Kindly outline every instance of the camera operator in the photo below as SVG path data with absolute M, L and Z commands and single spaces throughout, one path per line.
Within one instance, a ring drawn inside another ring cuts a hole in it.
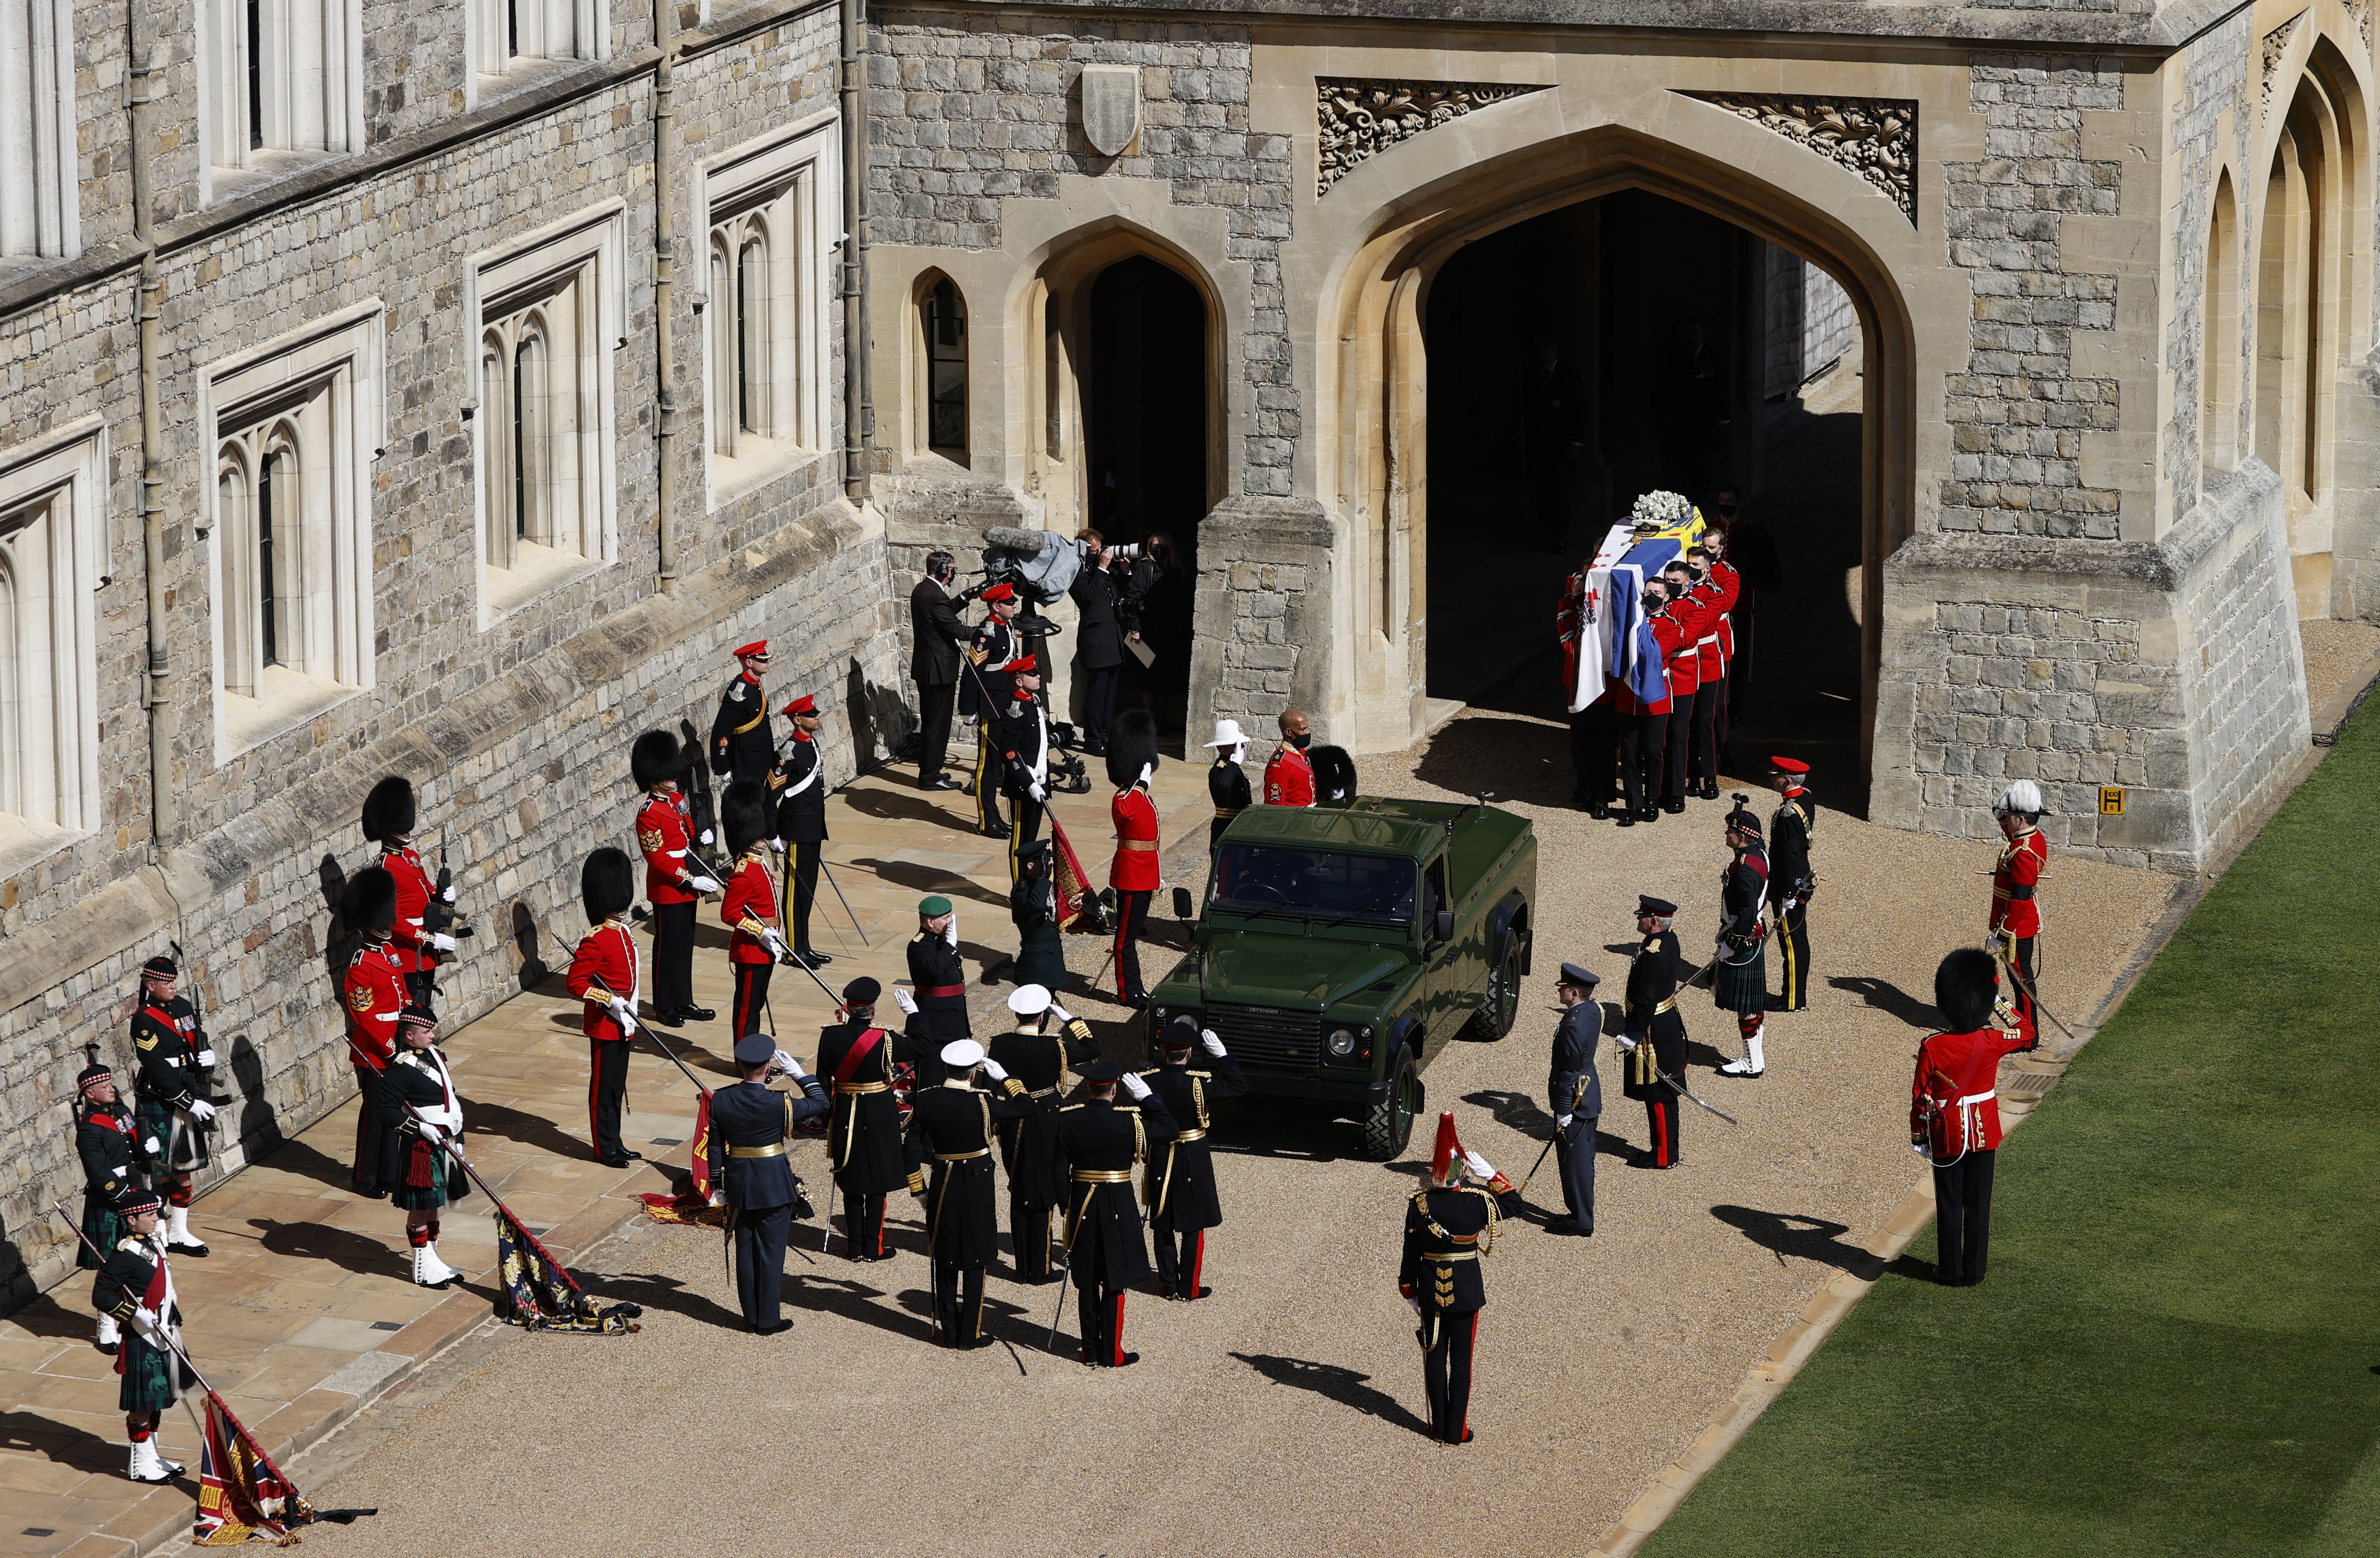
M 1129 585 L 1129 566 L 1095 529 L 1084 529 L 1075 539 L 1087 555 L 1087 564 L 1075 577 L 1068 593 L 1079 608 L 1078 665 L 1086 675 L 1084 753 L 1099 756 L 1106 751 L 1112 720 L 1118 681 L 1123 660 L 1123 627 L 1121 609 Z
M 960 615 L 953 588 L 956 560 L 948 550 L 935 550 L 926 557 L 924 576 L 913 589 L 910 598 L 913 641 L 912 675 L 918 688 L 921 721 L 918 755 L 920 788 L 929 791 L 960 789 L 959 783 L 943 773 L 961 672 L 960 653 L 971 635 Z

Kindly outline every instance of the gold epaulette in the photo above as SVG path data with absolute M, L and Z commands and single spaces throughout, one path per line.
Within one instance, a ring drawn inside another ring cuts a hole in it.
M 1086 1104 L 1078 1102 L 1061 1106 L 1060 1113 L 1071 1112 L 1084 1108 Z
M 1135 1075 L 1146 1077 L 1155 1075 L 1162 1068 L 1156 1066 L 1152 1066 L 1137 1071 Z

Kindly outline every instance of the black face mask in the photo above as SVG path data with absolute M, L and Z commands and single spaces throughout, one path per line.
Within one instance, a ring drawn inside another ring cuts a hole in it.
M 1309 732 L 1291 736 L 1287 738 L 1292 746 L 1302 751 L 1307 749 L 1311 740 L 1311 736 Z
M 1722 503 L 1715 505 L 1718 513 L 1723 517 L 1732 517 L 1737 511 L 1739 505 L 1728 503 Z

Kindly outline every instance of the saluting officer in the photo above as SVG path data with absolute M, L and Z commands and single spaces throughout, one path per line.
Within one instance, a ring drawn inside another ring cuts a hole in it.
M 1999 986 L 1992 956 L 1969 947 L 1946 955 L 1936 973 L 1937 1004 L 1951 1030 L 1928 1036 L 1916 1053 L 1910 1121 L 1912 1147 L 1926 1157 L 1933 1171 L 1937 1213 L 1937 1280 L 1948 1285 L 1976 1285 L 1986 1273 L 1994 1163 L 2002 1135 L 1996 1097 L 1998 1062 L 2007 1053 L 2030 1048 L 2023 1036 L 1989 1026 Z
M 116 1248 L 125 1235 L 119 1204 L 126 1196 L 144 1188 L 140 1172 L 149 1159 L 131 1111 L 119 1099 L 112 1068 L 96 1063 L 83 1068 L 77 1076 L 76 1148 L 86 1179 L 81 1227 L 91 1247 L 103 1253 Z M 99 1314 L 95 1345 L 103 1354 L 115 1355 L 119 1349 L 119 1330 L 116 1317 L 103 1310 Z M 79 1243 L 76 1261 L 79 1269 L 98 1271 L 103 1260 Z
M 783 709 L 793 730 L 782 760 L 768 780 L 776 797 L 774 835 L 790 852 L 783 923 L 790 939 L 795 959 L 815 968 L 833 960 L 810 947 L 809 919 L 814 906 L 823 843 L 828 839 L 822 754 L 815 740 L 823 721 L 813 695 L 803 695 Z
M 589 1042 L 590 1083 L 589 1095 L 590 1144 L 595 1159 L 609 1167 L 623 1168 L 644 1155 L 627 1149 L 619 1136 L 633 1035 L 638 1025 L 634 1005 L 638 981 L 638 953 L 625 919 L 636 895 L 633 870 L 625 852 L 608 846 L 591 852 L 582 866 L 582 905 L 591 929 L 577 944 L 566 977 L 567 989 L 584 1003 L 582 1029 Z
M 1002 768 L 997 758 L 996 724 L 1008 709 L 1012 695 L 1003 667 L 1015 659 L 1018 640 L 1010 625 L 1024 605 L 1012 585 L 1002 581 L 981 591 L 989 615 L 977 627 L 966 648 L 958 698 L 959 710 L 976 724 L 977 752 L 972 783 L 978 829 L 986 837 L 1005 838 L 1010 836 L 994 792 L 1002 781 Z
M 435 1247 L 440 1234 L 439 1211 L 450 1201 L 450 1182 L 464 1179 L 459 1169 L 450 1171 L 448 1150 L 460 1150 L 464 1120 L 460 1099 L 443 1054 L 437 1048 L 435 1017 L 423 1007 L 407 1006 L 398 1018 L 398 1052 L 382 1074 L 373 1109 L 379 1120 L 402 1143 L 402 1170 L 391 1190 L 392 1204 L 407 1213 L 406 1231 L 412 1256 L 414 1284 L 434 1289 L 447 1289 L 464 1273 L 443 1262 Z
M 128 1475 L 134 1481 L 161 1484 L 181 1475 L 185 1468 L 162 1457 L 154 1438 L 164 1411 L 196 1382 L 172 1352 L 180 1340 L 181 1317 L 168 1259 L 168 1242 L 158 1231 L 163 1204 L 152 1191 L 129 1191 L 117 1207 L 125 1228 L 94 1281 L 93 1307 L 119 1322 L 121 1338 L 117 1371 L 121 1377 L 118 1406 L 125 1413 L 130 1447 Z
M 1767 1001 L 1768 1010 L 1796 1012 L 1806 1008 L 1810 952 L 1806 923 L 1806 907 L 1815 885 L 1809 855 L 1815 820 L 1815 803 L 1806 787 L 1809 764 L 1787 757 L 1772 755 L 1768 781 L 1782 799 L 1770 822 L 1768 902 L 1780 948 L 1781 992 Z
M 823 1085 L 764 1033 L 751 1032 L 738 1040 L 734 1052 L 743 1080 L 712 1092 L 707 1157 L 715 1204 L 724 1204 L 735 1246 L 739 1302 L 744 1321 L 759 1334 L 774 1334 L 791 1328 L 780 1316 L 784 1255 L 801 1186 L 785 1155 L 795 1126 L 825 1114 L 830 1107 Z M 799 1085 L 799 1094 L 776 1092 L 766 1086 L 772 1063 L 783 1069 Z
M 1247 739 L 1235 720 L 1217 720 L 1214 738 L 1205 745 L 1217 754 L 1207 776 L 1215 814 L 1210 825 L 1210 852 L 1216 848 L 1232 821 L 1254 803 L 1251 789 L 1244 766 Z
M 1265 804 L 1274 806 L 1309 807 L 1315 804 L 1314 771 L 1305 752 L 1311 742 L 1310 722 L 1301 710 L 1285 710 L 1277 722 L 1281 742 L 1267 763 L 1263 776 Z
M 843 1022 L 821 1030 L 817 1063 L 833 1094 L 828 1138 L 829 1157 L 843 1203 L 847 1259 L 865 1263 L 888 1257 L 883 1232 L 886 1197 L 907 1182 L 902 1163 L 903 1140 L 897 1102 L 892 1091 L 895 1062 L 939 1058 L 939 1045 L 893 1034 L 873 1024 L 875 1005 L 883 992 L 880 980 L 861 976 L 843 989 Z
M 217 1112 L 205 1091 L 217 1059 L 189 1002 L 177 994 L 178 972 L 174 959 L 160 955 L 144 964 L 141 981 L 142 996 L 130 1025 L 138 1069 L 135 1077 L 135 1120 L 144 1138 L 161 1144 L 152 1151 L 154 1181 L 166 1207 L 164 1246 L 179 1253 L 201 1259 L 211 1251 L 188 1232 L 193 1173 L 212 1162 L 205 1126 Z
M 1467 1421 L 1478 1314 L 1487 1302 L 1478 1261 L 1491 1252 L 1500 1219 L 1518 1211 L 1518 1192 L 1481 1157 L 1462 1149 L 1451 1112 L 1441 1114 L 1429 1175 L 1422 1188 L 1412 1194 L 1405 1215 L 1398 1288 L 1420 1320 L 1416 1337 L 1423 1349 L 1430 1437 L 1448 1443 L 1463 1444 L 1474 1437 Z M 1463 1185 L 1465 1168 L 1486 1184 Z
M 1761 917 L 1771 878 L 1758 818 L 1740 804 L 1725 819 L 1725 837 L 1735 857 L 1722 871 L 1722 921 L 1712 954 L 1718 964 L 1712 982 L 1714 1005 L 1735 1014 L 1744 1054 L 1718 1067 L 1718 1075 L 1749 1079 L 1764 1073 L 1765 1014 L 1767 1003 L 1765 961 L 1766 926 Z
M 2036 892 L 2047 858 L 2047 842 L 2036 824 L 2046 809 L 2037 783 L 2021 778 L 2010 785 L 1993 812 L 2007 842 L 1995 866 L 1988 932 L 1994 955 L 2011 970 L 2012 1000 L 2026 1050 L 2034 1049 L 2038 1041 L 2035 1009 L 2036 949 L 2041 919 Z
M 404 1167 L 396 1136 L 381 1121 L 376 1107 L 381 1075 L 396 1053 L 398 1019 L 408 1004 L 400 960 L 389 943 L 396 891 L 390 871 L 374 865 L 357 871 L 342 891 L 341 919 L 358 943 L 342 980 L 344 1015 L 359 1098 L 351 1182 L 356 1193 L 378 1200 L 401 1182 Z
M 391 945 L 400 963 L 409 998 L 414 1004 L 428 1007 L 433 1005 L 435 975 L 440 955 L 455 953 L 458 943 L 450 933 L 428 931 L 425 921 L 434 888 L 420 858 L 410 843 L 418 820 L 417 797 L 411 784 L 400 775 L 389 775 L 378 783 L 368 796 L 361 813 L 361 831 L 383 851 L 378 864 L 388 871 L 395 886 L 395 912 Z
M 960 1039 L 944 1045 L 940 1053 L 945 1075 L 939 1086 L 917 1089 L 905 1139 L 904 1159 L 910 1193 L 927 1200 L 929 1257 L 933 1265 L 932 1290 L 935 1338 L 941 1345 L 961 1350 L 990 1345 L 995 1339 L 982 1335 L 984 1271 L 997 1255 L 998 1239 L 990 1152 L 995 1121 L 1015 1120 L 1038 1111 L 1022 1087 L 972 1039 Z M 1001 1086 L 998 1099 L 977 1086 L 978 1075 Z M 930 1158 L 933 1167 L 930 1192 L 923 1164 Z
M 1080 1360 L 1094 1367 L 1127 1367 L 1140 1357 L 1123 1348 L 1124 1298 L 1129 1289 L 1152 1276 L 1132 1185 L 1134 1165 L 1148 1162 L 1152 1148 L 1169 1143 L 1179 1131 L 1175 1120 L 1146 1082 L 1113 1060 L 1101 1060 L 1087 1067 L 1084 1101 L 1062 1107 L 1058 1116 L 1058 1158 L 1069 1188 L 1068 1214 L 1063 1235 L 1078 1298 Z M 1120 1106 L 1115 1098 L 1119 1079 L 1135 1102 Z
M 1139 1073 L 1181 1127 L 1160 1159 L 1152 1151 L 1144 1199 L 1149 1208 L 1160 1297 L 1194 1301 L 1210 1295 L 1211 1288 L 1201 1284 L 1205 1231 L 1222 1222 L 1208 1133 L 1210 1102 L 1242 1096 L 1247 1087 L 1237 1060 L 1228 1054 L 1220 1036 L 1183 1016 L 1169 1025 L 1160 1041 L 1161 1065 Z M 1212 1059 L 1206 1068 L 1191 1069 L 1193 1048 L 1202 1045 Z
M 1034 1284 L 1052 1280 L 1050 1227 L 1052 1211 L 1066 1201 L 1065 1183 L 1058 1154 L 1057 1119 L 1064 1076 L 1070 1069 L 1079 1071 L 1100 1056 L 1101 1050 L 1087 1023 L 1066 1012 L 1043 985 L 1027 983 L 1013 991 L 1006 1004 L 1024 1026 L 992 1039 L 989 1055 L 1025 1089 L 1037 1112 L 999 1126 L 1002 1160 L 1009 1177 L 1009 1206 L 1012 1240 L 1019 1280 Z
M 1677 906 L 1664 899 L 1640 895 L 1636 924 L 1642 942 L 1632 961 L 1626 987 L 1623 1028 L 1616 1041 L 1622 1056 L 1624 1095 L 1645 1105 L 1648 1126 L 1648 1147 L 1637 1166 L 1670 1169 L 1679 1159 L 1678 1092 L 1663 1075 L 1682 1080 L 1686 1060 L 1686 1030 L 1676 1005 L 1681 950 L 1672 928 Z
M 1010 846 L 1012 884 L 1019 874 L 1018 858 L 1022 847 L 1038 838 L 1048 798 L 1050 736 L 1047 711 L 1038 697 L 1041 682 L 1036 655 L 1020 656 L 1002 667 L 1009 692 L 1007 706 L 997 720 L 992 738 L 1002 762 L 1002 785 L 1012 803 Z
M 632 778 L 646 796 L 636 819 L 638 847 L 646 866 L 646 894 L 654 910 L 652 1017 L 674 1028 L 686 1020 L 710 1021 L 716 1014 L 694 1004 L 691 972 L 697 909 L 700 895 L 720 892 L 722 884 L 709 873 L 694 853 L 693 825 L 686 799 L 677 789 L 683 759 L 678 740 L 667 730 L 655 729 L 638 737 L 631 749 Z
M 1137 1010 L 1149 1004 L 1137 951 L 1154 892 L 1160 884 L 1160 817 L 1149 786 L 1160 760 L 1155 718 L 1145 711 L 1133 709 L 1117 719 L 1106 754 L 1107 773 L 1116 789 L 1111 808 L 1117 846 L 1111 865 L 1111 885 L 1116 895 L 1118 916 L 1113 948 L 1118 999 Z
M 1548 1080 L 1548 1108 L 1554 1113 L 1558 1170 L 1568 1215 L 1547 1223 L 1549 1234 L 1590 1236 L 1594 1231 L 1595 1158 L 1601 1102 L 1600 1084 L 1595 1058 L 1599 1037 L 1600 1007 L 1593 993 L 1600 977 L 1576 964 L 1565 962 L 1560 967 L 1557 995 L 1563 1008 L 1553 1041 Z
M 776 760 L 773 737 L 769 728 L 769 708 L 762 678 L 772 661 L 766 639 L 743 645 L 733 651 L 740 672 L 723 689 L 710 736 L 710 764 L 712 773 L 764 783 Z
M 927 1032 L 938 1045 L 972 1035 L 966 1003 L 966 974 L 959 953 L 955 907 L 947 896 L 932 894 L 918 904 L 919 928 L 906 947 L 908 969 L 917 1007 L 925 1019 Z

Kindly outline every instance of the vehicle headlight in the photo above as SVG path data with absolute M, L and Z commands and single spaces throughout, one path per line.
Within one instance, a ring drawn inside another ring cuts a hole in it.
M 1152 1015 L 1155 1025 L 1160 1029 L 1170 1019 L 1172 1013 L 1169 1008 L 1162 1006 L 1158 1006 L 1153 1009 Z
M 1326 1042 L 1330 1053 L 1334 1057 L 1343 1058 L 1352 1053 L 1356 1042 L 1356 1034 L 1346 1027 L 1331 1030 Z

